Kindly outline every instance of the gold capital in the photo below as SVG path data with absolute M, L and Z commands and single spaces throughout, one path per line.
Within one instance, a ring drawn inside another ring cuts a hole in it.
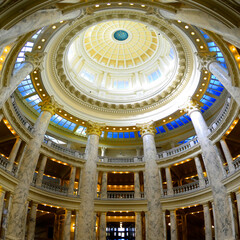
M 188 116 L 191 112 L 196 111 L 200 111 L 202 104 L 202 103 L 192 98 L 189 98 L 187 102 L 181 107 L 180 108 L 184 111 L 188 113 Z
M 31 63 L 33 65 L 34 69 L 38 69 L 41 70 L 43 69 L 42 62 L 43 64 L 43 59 L 46 54 L 45 52 L 26 52 L 25 55 L 25 61 Z
M 137 126 L 137 127 L 140 131 L 140 133 L 142 137 L 147 134 L 150 134 L 155 135 L 156 131 L 155 124 L 153 121 L 149 121 L 151 122 L 140 124 L 135 125 Z
M 196 55 L 198 59 L 199 64 L 198 69 L 200 70 L 202 69 L 209 70 L 209 65 L 213 62 L 217 62 L 216 55 L 216 53 L 214 52 L 197 52 Z
M 93 122 L 89 120 L 86 124 L 87 129 L 86 133 L 88 134 L 86 135 L 96 135 L 100 136 L 105 127 L 105 124 L 101 123 L 99 123 Z
M 47 111 L 51 113 L 53 115 L 61 108 L 63 108 L 63 106 L 57 103 L 54 98 L 53 96 L 49 96 L 45 98 L 44 97 L 43 101 L 38 104 L 41 108 L 42 113 L 43 111 Z

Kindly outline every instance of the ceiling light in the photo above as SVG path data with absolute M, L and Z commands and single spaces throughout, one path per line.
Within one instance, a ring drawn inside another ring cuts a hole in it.
M 118 3 L 118 5 L 122 5 L 122 3 Z
M 61 20 L 60 23 L 63 23 L 65 21 Z
M 205 47 L 201 46 L 199 47 L 202 49 Z
M 52 29 L 56 29 L 56 28 L 55 24 L 53 27 L 52 25 Z
M 200 42 L 200 39 L 197 38 L 196 41 L 199 42 Z
M 41 46 L 38 46 L 38 49 L 41 49 Z
M 188 29 L 190 27 L 187 25 L 186 24 L 185 29 Z
M 191 35 L 195 35 L 195 32 L 191 32 Z
M 96 3 L 95 7 L 99 7 L 101 5 L 97 4 Z
M 45 42 L 45 39 L 44 38 L 40 41 Z
M 110 4 L 112 3 L 107 3 L 108 6 L 112 5 Z
M 145 5 L 141 5 L 141 7 L 145 7 Z
M 181 23 L 181 20 L 179 20 L 176 22 Z

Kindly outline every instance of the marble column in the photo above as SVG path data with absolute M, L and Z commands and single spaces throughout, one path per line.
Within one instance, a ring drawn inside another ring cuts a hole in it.
M 47 156 L 43 156 L 41 160 L 40 165 L 37 176 L 36 181 L 36 185 L 37 187 L 41 187 L 44 173 L 47 160 Z
M 100 215 L 100 226 L 99 230 L 100 240 L 106 240 L 106 214 L 105 212 L 101 212 Z
M 59 240 L 60 238 L 60 216 L 59 214 L 55 214 L 54 223 L 53 236 L 53 240 Z
M 79 217 L 80 215 L 79 210 L 76 210 L 75 225 L 74 240 L 79 240 L 79 234 L 78 236 L 80 227 L 79 224 Z
M 28 229 L 27 240 L 34 240 L 35 234 L 36 218 L 37 212 L 37 208 L 38 204 L 37 203 L 33 203 L 31 207 L 29 218 Z
M 184 213 L 185 214 L 181 215 L 182 221 L 182 240 L 188 240 L 188 236 L 186 235 L 188 235 L 187 228 L 187 215 Z
M 237 218 L 237 212 L 234 204 L 234 200 L 232 199 L 232 195 L 231 192 L 228 196 L 230 207 L 231 212 L 230 213 L 232 220 L 232 227 L 233 235 L 233 239 L 239 239 L 238 223 Z
M 240 106 L 240 88 L 238 87 L 233 86 L 231 78 L 229 73 L 227 69 L 222 66 L 217 60 L 215 56 L 209 56 L 209 54 L 205 53 L 198 53 L 197 55 L 200 62 L 200 66 L 209 71 L 221 82 L 224 87 L 230 94 L 239 106 Z
M 160 183 L 160 187 L 161 195 L 163 196 L 164 195 L 163 186 L 162 173 L 160 168 L 159 170 L 159 175 Z
M 107 198 L 107 172 L 103 172 L 102 174 L 102 178 L 101 191 L 101 198 Z
M 189 100 L 186 104 L 185 112 L 187 111 L 191 119 L 201 147 L 204 164 L 207 170 L 208 176 L 210 180 L 213 197 L 213 201 L 215 204 L 215 209 L 216 219 L 217 219 L 215 228 L 217 232 L 217 240 L 223 240 L 227 239 L 231 240 L 233 239 L 232 234 L 232 221 L 230 215 L 230 208 L 228 200 L 226 188 L 222 182 L 224 176 L 221 170 L 220 162 L 221 160 L 215 149 L 213 144 L 208 137 L 208 128 L 204 119 L 201 113 L 199 106 L 197 102 L 193 100 Z
M 205 182 L 202 168 L 201 163 L 199 157 L 194 157 L 194 159 L 197 171 L 199 182 L 199 184 L 200 188 L 204 188 L 205 186 Z
M 21 20 L 9 29 L 8 30 L 2 29 L 0 31 L 0 47 L 3 47 L 13 42 L 20 36 L 29 32 L 40 29 L 43 27 L 56 23 L 60 21 L 72 19 L 75 19 L 84 13 L 83 12 L 82 10 L 76 10 L 69 13 L 64 14 L 60 11 L 55 9 L 43 9 L 45 10 L 40 10 L 28 16 Z
M 76 167 L 72 166 L 71 170 L 69 183 L 68 188 L 68 195 L 73 195 L 74 193 L 74 186 L 76 174 Z
M 235 168 L 233 164 L 232 156 L 225 140 L 223 139 L 221 139 L 220 142 L 225 158 L 228 164 L 229 170 L 230 174 L 231 173 L 235 172 Z
M 6 197 L 6 201 L 3 213 L 2 221 L 3 220 L 2 224 L 1 235 L 1 239 L 8 239 L 6 238 L 5 238 L 8 225 L 9 221 L 9 212 L 11 211 L 11 207 L 13 195 L 12 192 L 7 192 Z M 24 205 L 24 211 L 25 209 L 25 203 Z M 25 210 L 24 213 L 25 215 Z M 22 236 L 21 237 L 22 239 Z
M 12 207 L 10 213 L 9 219 L 9 223 L 6 238 L 8 240 L 15 240 L 22 239 L 18 236 L 22 236 L 22 232 L 24 227 L 25 222 L 24 215 L 24 205 L 27 200 L 29 191 L 37 164 L 39 152 L 42 143 L 52 115 L 57 111 L 60 107 L 55 101 L 53 97 L 49 97 L 44 99 L 44 101 L 39 103 L 42 111 L 39 116 L 34 126 L 32 134 L 32 139 L 29 141 L 23 156 L 21 167 L 19 171 L 18 177 L 19 181 L 16 186 L 15 189 L 12 202 Z
M 162 211 L 161 200 L 160 202 L 161 195 L 159 181 L 160 183 L 159 176 L 159 170 L 156 161 L 157 157 L 157 153 L 156 148 L 154 137 L 156 132 L 156 129 L 152 121 L 151 123 L 140 124 L 136 126 L 140 129 L 141 135 L 143 139 L 143 145 L 145 164 L 145 180 L 144 185 L 146 192 L 146 196 L 148 203 L 148 224 L 147 235 L 148 233 L 147 239 L 156 239 L 156 236 L 158 236 L 158 239 L 161 240 L 163 239 L 163 230 Z
M 26 142 L 22 142 L 21 146 L 20 147 L 19 153 L 18 153 L 17 157 L 16 161 L 17 159 L 17 168 L 15 173 L 15 177 L 17 177 L 20 169 L 21 167 L 22 161 L 26 148 L 27 145 Z
M 136 228 L 135 235 L 135 240 L 142 240 L 142 225 L 141 216 L 141 212 L 135 212 L 135 230 Z
M 164 209 L 162 214 L 163 222 L 163 239 L 166 240 L 167 238 L 167 232 L 166 217 L 166 212 Z
M 140 157 L 141 155 L 141 147 L 137 147 L 136 149 L 136 153 L 137 157 Z
M 87 131 L 88 139 L 85 152 L 85 157 L 86 161 L 82 171 L 81 197 L 81 201 L 80 210 L 81 208 L 80 216 L 79 225 L 80 223 L 79 239 L 84 239 L 93 240 L 93 233 L 92 229 L 94 229 L 94 201 L 96 189 L 91 186 L 95 186 L 96 179 L 96 163 L 98 159 L 98 152 L 99 138 L 102 132 L 103 127 L 104 126 L 90 121 L 86 123 L 87 127 Z
M 93 239 L 96 239 L 97 237 L 96 224 L 97 226 L 97 214 L 98 213 L 94 212 L 94 223 L 92 231 L 93 229 L 92 234 L 93 232 Z
M 205 240 L 212 240 L 212 226 L 210 212 L 209 206 L 206 202 L 206 204 L 203 204 L 204 217 L 205 233 Z
M 177 233 L 177 225 L 176 212 L 175 210 L 171 210 L 170 213 L 170 220 L 171 226 L 170 230 L 171 228 L 170 234 L 171 232 L 171 240 L 176 240 L 178 239 L 177 236 L 178 238 Z
M 240 191 L 236 192 L 236 196 L 237 206 L 237 211 L 239 219 L 239 230 L 240 228 L 240 192 L 238 192 Z
M 81 182 L 82 172 L 80 167 L 79 169 L 79 173 L 78 186 L 78 195 L 80 195 L 81 187 Z
M 7 192 L 1 187 L 0 188 L 0 228 L 1 226 L 2 217 L 4 205 L 5 194 Z
M 21 144 L 22 140 L 18 137 L 17 137 L 14 145 L 9 156 L 9 162 L 7 166 L 7 170 L 11 172 L 16 158 L 17 154 L 19 150 L 19 148 Z
M 66 240 L 70 240 L 71 230 L 71 210 L 65 210 L 64 228 L 63 229 L 63 239 Z
M 167 186 L 167 195 L 173 195 L 173 187 L 171 173 L 170 167 L 166 167 L 165 170 L 166 174 Z
M 234 27 L 230 27 L 221 21 L 219 21 L 213 16 L 209 15 L 209 14 L 195 8 L 196 9 L 194 9 L 183 7 L 182 9 L 180 8 L 175 11 L 169 11 L 162 9 L 159 10 L 160 13 L 164 18 L 176 20 L 180 20 L 183 22 L 190 23 L 193 25 L 203 29 L 207 29 L 208 30 L 216 33 L 222 36 L 227 41 L 240 48 L 239 38 L 240 34 L 240 28 Z
M 134 172 L 134 197 L 138 199 L 142 198 L 141 197 L 140 188 L 139 173 L 140 172 Z
M 41 64 L 45 53 L 36 52 L 36 53 L 27 52 L 25 55 L 26 55 L 25 62 L 21 63 L 20 67 L 14 70 L 10 78 L 9 85 L 10 86 L 3 86 L 0 90 L 0 109 L 2 108 L 4 103 L 7 101 L 10 96 L 16 89 L 25 77 L 30 74 L 33 70 L 37 68 L 41 68 Z
M 106 153 L 107 147 L 101 147 L 101 156 L 104 157 Z

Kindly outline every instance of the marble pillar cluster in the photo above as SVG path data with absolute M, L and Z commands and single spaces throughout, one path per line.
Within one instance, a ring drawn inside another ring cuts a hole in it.
M 103 172 L 102 174 L 102 178 L 101 191 L 101 198 L 107 198 L 107 172 Z
M 23 19 L 9 29 L 8 30 L 2 29 L 0 31 L 0 48 L 1 48 L 9 44 L 14 42 L 16 39 L 22 35 L 32 31 L 40 29 L 45 26 L 46 26 L 62 21 L 71 19 L 75 19 L 83 14 L 83 10 L 76 10 L 69 13 L 64 14 L 60 11 L 56 9 L 43 9 L 45 10 L 40 10 Z
M 160 200 L 161 196 L 160 187 L 159 170 L 156 162 L 157 154 L 156 147 L 154 138 L 156 131 L 155 127 L 152 121 L 151 123 L 142 124 L 137 126 L 140 130 L 141 135 L 143 139 L 143 145 L 145 164 L 145 186 L 146 197 L 148 201 L 148 205 L 147 224 L 146 228 L 148 229 L 147 234 L 147 239 L 156 239 L 157 235 L 159 240 L 164 238 L 163 230 L 162 209 Z
M 93 240 L 93 233 L 95 228 L 94 223 L 94 201 L 96 189 L 91 186 L 95 186 L 96 180 L 96 164 L 98 157 L 98 152 L 99 138 L 105 125 L 101 125 L 90 121 L 87 124 L 87 131 L 88 139 L 85 152 L 85 156 L 86 162 L 82 170 L 81 193 L 81 204 L 80 208 L 81 210 L 79 218 L 79 224 L 80 226 L 78 236 L 79 234 L 79 239 L 84 239 Z
M 9 223 L 6 236 L 7 240 L 13 239 L 18 240 L 22 239 L 25 223 L 25 212 L 29 190 L 34 174 L 38 160 L 39 152 L 42 143 L 52 115 L 58 110 L 61 106 L 57 104 L 53 97 L 48 97 L 43 100 L 43 102 L 39 103 L 42 111 L 35 124 L 34 129 L 32 133 L 33 138 L 29 141 L 24 153 L 18 176 L 19 181 L 14 191 L 11 209 L 9 217 Z
M 2 108 L 4 103 L 7 101 L 10 96 L 16 89 L 19 85 L 26 77 L 28 75 L 35 69 L 39 69 L 43 67 L 41 65 L 42 63 L 43 58 L 45 55 L 45 53 L 37 52 L 34 53 L 28 52 L 24 55 L 26 55 L 25 61 L 21 63 L 21 64 L 18 68 L 14 70 L 10 78 L 8 86 L 3 86 L 0 90 L 0 109 Z
M 202 155 L 204 163 L 211 185 L 213 197 L 213 202 L 215 206 L 215 214 L 216 226 L 215 228 L 216 232 L 216 236 L 218 240 L 233 239 L 232 226 L 232 221 L 230 215 L 230 208 L 228 200 L 226 188 L 222 182 L 224 176 L 220 164 L 221 160 L 218 153 L 217 154 L 216 149 L 211 141 L 208 137 L 208 128 L 204 119 L 201 113 L 200 108 L 197 102 L 192 99 L 186 104 L 185 110 L 190 117 L 199 141 L 202 151 Z
M 211 55 L 213 54 L 212 52 L 210 56 L 209 54 L 211 53 L 197 53 L 197 56 L 200 63 L 200 67 L 209 71 L 221 82 L 224 87 L 230 94 L 239 106 L 240 106 L 240 88 L 235 86 L 233 86 L 231 77 L 227 69 L 222 66 L 217 60 L 215 55 Z

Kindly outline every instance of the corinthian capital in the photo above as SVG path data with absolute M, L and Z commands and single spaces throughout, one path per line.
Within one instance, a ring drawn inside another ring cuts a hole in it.
M 137 126 L 137 127 L 140 131 L 141 136 L 143 136 L 147 134 L 150 134 L 155 135 L 156 131 L 155 124 L 153 121 L 149 121 L 151 122 L 140 124 L 135 125 Z
M 31 63 L 33 65 L 34 69 L 37 69 L 42 70 L 43 68 L 42 64 L 43 60 L 43 59 L 46 54 L 45 52 L 26 52 L 25 55 L 25 61 Z
M 41 111 L 47 111 L 51 113 L 53 116 L 60 108 L 64 107 L 62 105 L 58 104 L 55 100 L 53 96 L 49 96 L 44 99 L 43 100 L 43 101 L 38 104 L 41 108 Z
M 198 101 L 192 98 L 187 99 L 189 100 L 182 106 L 178 108 L 181 109 L 186 112 L 189 114 L 187 115 L 191 114 L 191 112 L 195 111 L 199 111 L 201 108 L 201 104 L 202 106 L 201 102 Z
M 87 129 L 86 133 L 88 134 L 86 135 L 96 135 L 100 136 L 102 132 L 105 128 L 105 124 L 101 123 L 91 122 L 93 121 L 88 121 L 86 124 Z
M 200 69 L 198 70 L 204 69 L 209 70 L 209 66 L 212 62 L 216 62 L 217 61 L 216 57 L 216 53 L 214 52 L 198 52 L 194 54 L 197 56 L 199 64 L 198 68 Z

